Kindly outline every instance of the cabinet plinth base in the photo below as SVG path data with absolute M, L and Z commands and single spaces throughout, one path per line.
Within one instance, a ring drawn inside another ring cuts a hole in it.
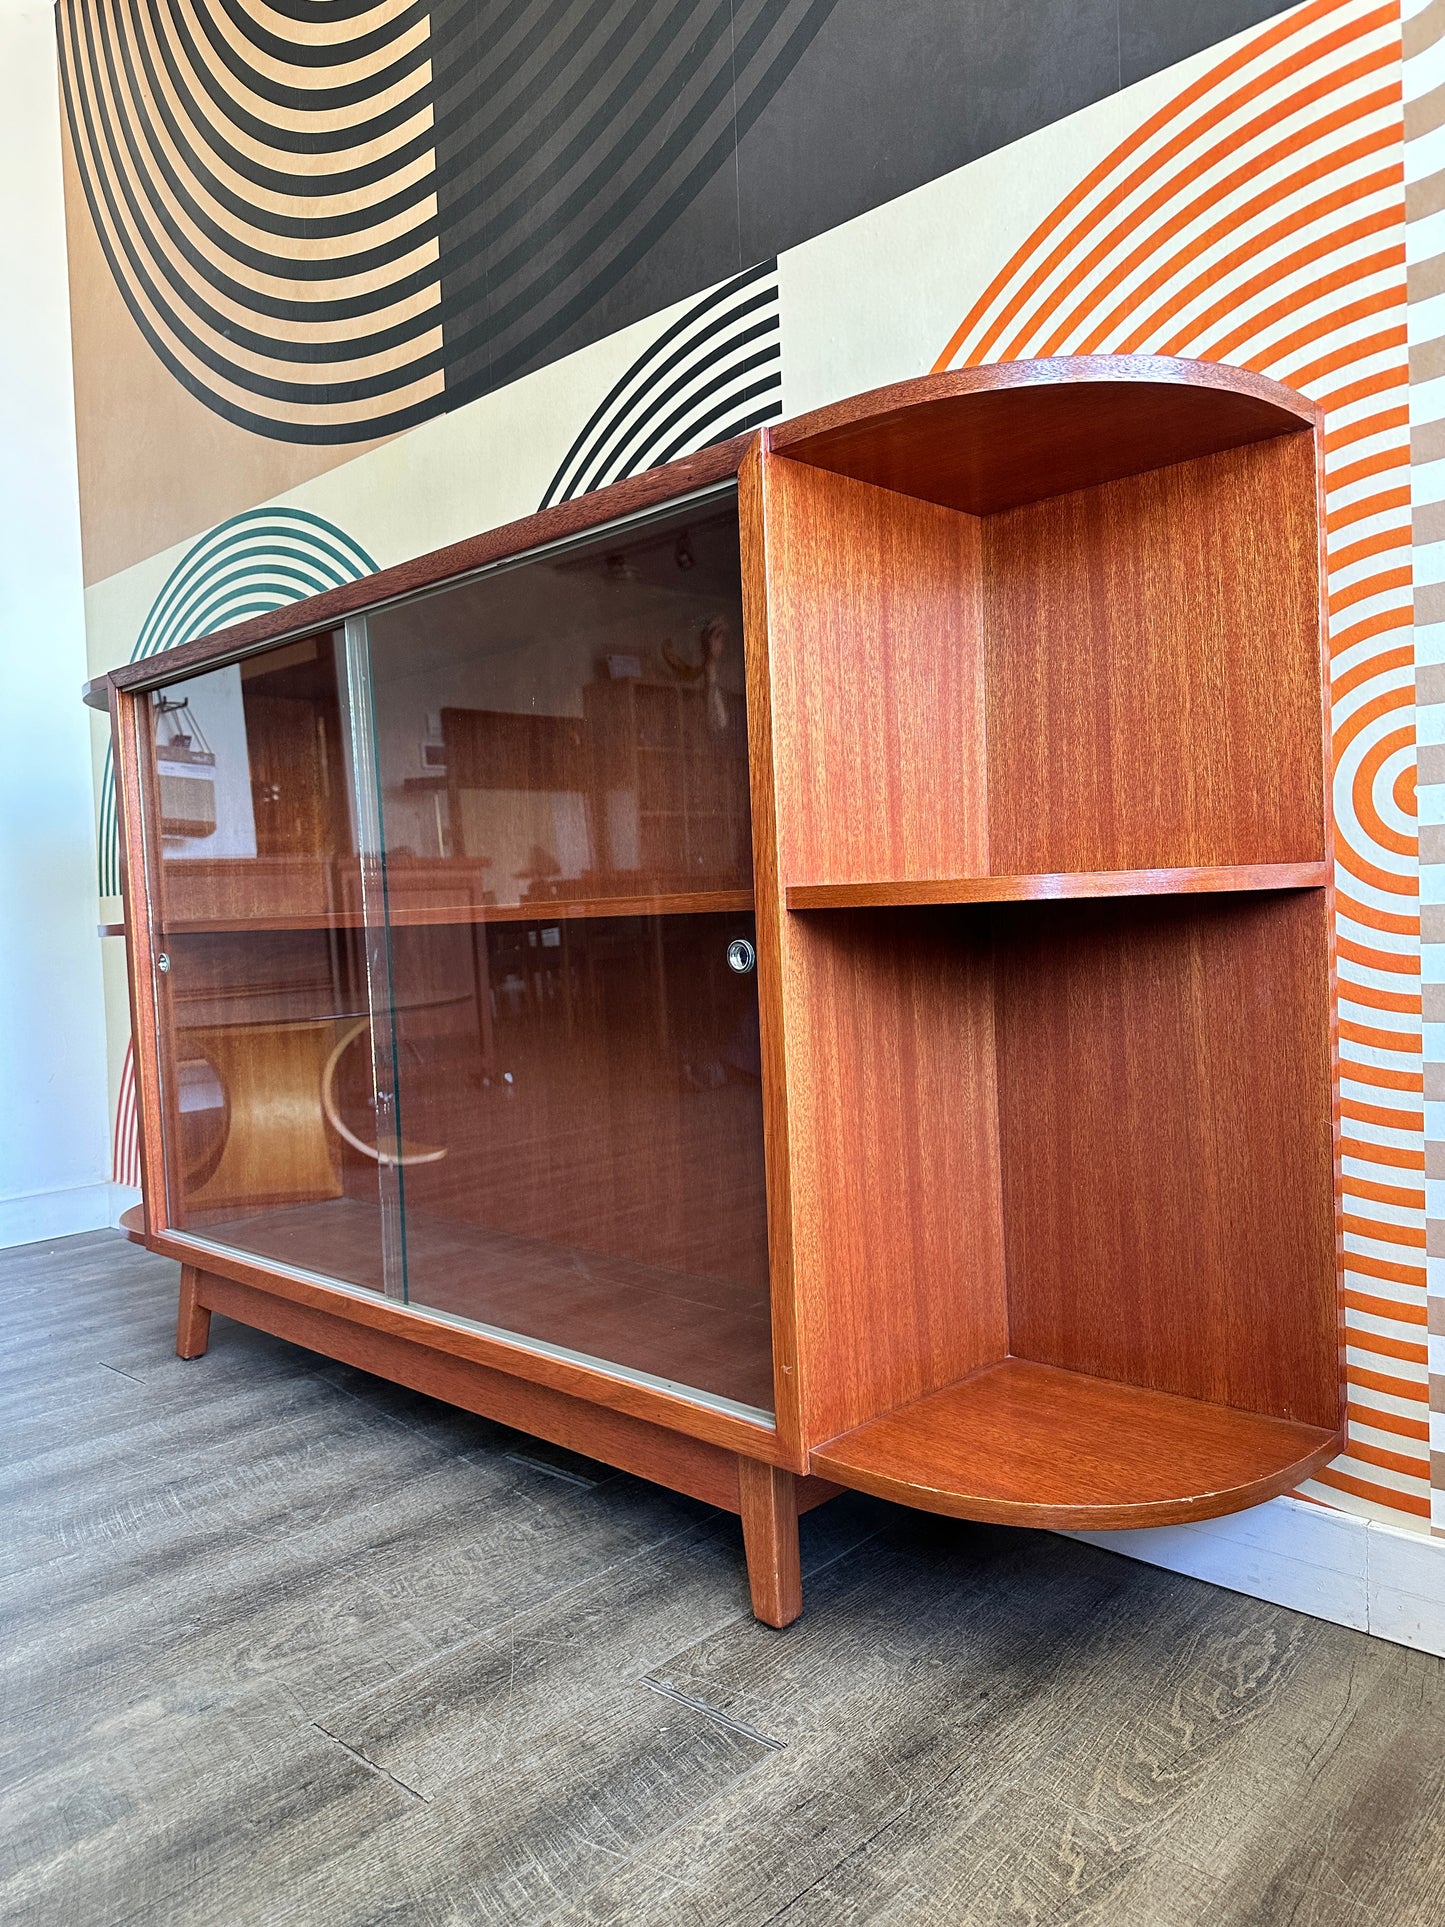
M 1343 1449 L 1343 1436 L 1334 1429 L 1282 1420 L 1009 1357 L 812 1452 L 814 1472 L 876 1496 L 956 1517 L 1058 1530 L 1105 1530 L 1181 1523 L 1240 1510 L 1291 1489 Z
M 341 1309 L 331 1313 L 183 1262 L 176 1350 L 181 1357 L 198 1357 L 206 1350 L 213 1311 L 593 1458 L 741 1516 L 753 1611 L 762 1622 L 781 1629 L 798 1617 L 802 1609 L 798 1516 L 837 1495 L 842 1486 L 821 1478 L 805 1476 L 530 1381 L 481 1366 L 425 1341 L 431 1334 L 404 1337 L 359 1324 Z

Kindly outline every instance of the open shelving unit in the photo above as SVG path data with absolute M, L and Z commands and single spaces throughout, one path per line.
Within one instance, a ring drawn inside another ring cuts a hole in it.
M 783 1625 L 801 1608 L 796 1515 L 845 1486 L 947 1514 L 1053 1528 L 1123 1528 L 1200 1519 L 1288 1491 L 1339 1451 L 1342 1429 L 1333 1053 L 1332 870 L 1323 685 L 1319 424 L 1312 403 L 1246 371 L 1162 359 L 1100 357 L 967 369 L 848 400 L 112 675 L 147 1187 L 145 1241 L 183 1261 L 180 1349 L 199 1353 L 212 1310 L 244 1318 L 740 1512 L 758 1616 Z M 217 672 L 241 677 L 256 810 L 244 862 L 160 836 L 149 702 Z M 307 1095 L 323 1063 L 325 1090 L 353 1103 L 344 1144 Z M 375 740 L 374 780 L 344 745 Z M 422 733 L 444 767 L 416 774 Z
M 763 560 L 778 857 L 773 887 L 794 1225 L 794 1293 L 814 1472 L 946 1513 L 1048 1526 L 1132 1526 L 1207 1516 L 1289 1488 L 1339 1449 L 1340 1415 L 1331 1092 L 1331 853 L 1325 780 L 1317 449 L 1311 405 L 1227 370 L 1092 363 L 1024 365 L 904 385 L 781 428 L 758 469 L 754 511 Z

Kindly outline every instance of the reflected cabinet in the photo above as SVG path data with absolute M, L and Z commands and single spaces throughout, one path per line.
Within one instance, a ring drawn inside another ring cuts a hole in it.
M 783 1625 L 799 1611 L 798 1514 L 846 1486 L 959 1516 L 1045 1526 L 1124 1527 L 1209 1517 L 1290 1489 L 1341 1447 L 1333 1069 L 1332 884 L 1322 685 L 1318 424 L 1312 403 L 1257 376 L 1196 362 L 1095 358 L 1006 365 L 909 382 L 776 426 L 119 670 L 86 691 L 112 712 L 145 1194 L 133 1234 L 183 1265 L 178 1350 L 199 1356 L 218 1311 L 740 1513 L 755 1612 Z

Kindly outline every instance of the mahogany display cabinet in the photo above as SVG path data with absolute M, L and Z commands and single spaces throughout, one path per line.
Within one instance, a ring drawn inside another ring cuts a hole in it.
M 1106 357 L 1004 365 L 928 377 L 822 409 L 115 671 L 86 692 L 112 712 L 142 1140 L 144 1243 L 182 1263 L 178 1351 L 197 1357 L 216 1311 L 741 1514 L 754 1611 L 779 1626 L 801 1610 L 797 1515 L 845 1486 L 964 1518 L 1055 1528 L 1122 1528 L 1206 1518 L 1290 1489 L 1342 1447 L 1333 1098 L 1332 876 L 1323 685 L 1320 426 L 1312 403 L 1252 373 L 1185 361 Z

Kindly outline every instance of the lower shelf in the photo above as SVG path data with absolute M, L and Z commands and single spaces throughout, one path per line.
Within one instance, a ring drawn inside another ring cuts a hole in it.
M 758 1413 L 770 1413 L 773 1402 L 771 1331 L 767 1286 L 688 1273 L 470 1224 L 407 1207 L 406 1243 L 409 1302 L 415 1309 L 443 1312 L 614 1367 L 725 1399 Z M 278 1207 L 225 1219 L 213 1213 L 187 1230 L 247 1256 L 381 1291 L 383 1238 L 378 1208 L 343 1196 L 315 1203 Z
M 814 1450 L 812 1472 L 879 1497 L 953 1516 L 1019 1526 L 1098 1530 L 1182 1523 L 1235 1511 L 1291 1489 L 1341 1450 L 1342 1438 L 1334 1431 L 1099 1379 L 1019 1359 L 1007 1359 Z

